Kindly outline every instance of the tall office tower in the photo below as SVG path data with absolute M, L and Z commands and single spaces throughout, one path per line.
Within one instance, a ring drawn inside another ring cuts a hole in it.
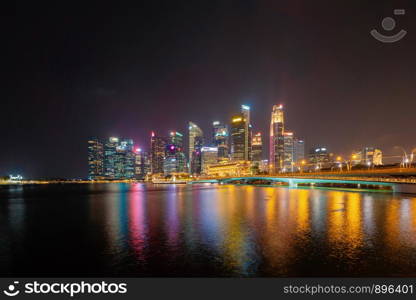
M 294 138 L 294 148 L 293 155 L 294 155 L 293 159 L 296 164 L 298 164 L 304 160 L 305 158 L 305 144 L 303 140 L 296 138 Z
M 183 135 L 176 131 L 171 131 L 169 135 L 168 142 L 165 147 L 165 157 L 163 167 L 163 173 L 166 175 L 170 175 L 173 173 L 182 173 L 187 172 L 186 156 L 183 150 Z
M 247 157 L 245 138 L 246 140 L 246 122 L 245 117 L 241 114 L 232 117 L 231 122 L 231 128 L 230 132 L 231 138 L 231 156 L 232 160 L 238 161 L 249 160 L 248 155 Z
M 165 156 L 166 140 L 164 137 L 157 137 L 153 131 L 151 134 L 151 147 L 150 145 L 151 151 L 150 150 L 151 156 L 151 173 L 154 174 L 159 174 L 164 172 L 164 168 L 163 170 Z
M 164 169 L 164 175 L 171 175 L 174 173 L 182 173 L 186 172 L 186 158 L 185 154 L 181 151 L 181 148 L 173 144 L 170 144 L 166 146 L 166 156 L 164 160 L 163 171 Z
M 294 141 L 293 132 L 284 132 L 284 149 L 283 166 L 283 170 L 286 171 L 293 171 L 294 165 L 294 158 L 293 160 L 294 154 Z
M 169 135 L 168 144 L 172 144 L 178 147 L 183 151 L 183 134 L 182 134 L 179 132 L 175 131 L 171 131 Z
M 283 169 L 284 153 L 284 114 L 282 105 L 274 105 L 271 116 L 270 135 L 270 150 L 269 164 L 270 166 L 269 171 L 272 175 Z
M 247 158 L 244 160 L 251 160 L 251 149 L 252 129 L 250 115 L 250 107 L 246 105 L 242 105 L 241 108 L 241 112 L 244 117 L 245 121 L 245 129 L 244 148 L 244 156 Z
M 208 168 L 210 165 L 214 165 L 218 163 L 218 148 L 216 147 L 202 147 L 201 151 L 202 165 L 202 173 L 205 174 L 207 173 Z
M 113 179 L 133 179 L 135 176 L 135 154 L 133 150 L 133 139 L 117 139 L 117 142 L 115 154 L 113 154 L 114 170 L 114 174 Z
M 315 169 L 327 168 L 329 166 L 330 162 L 330 155 L 326 147 L 315 147 L 310 150 L 309 155 L 309 161 L 311 165 Z
M 252 144 L 252 160 L 255 164 L 259 165 L 261 161 L 263 158 L 263 149 L 262 136 L 260 132 L 259 132 L 253 136 L 251 146 Z
M 94 137 L 89 140 L 88 141 L 88 157 L 89 175 L 89 179 L 91 180 L 95 180 L 100 179 L 103 177 L 104 173 L 104 151 L 103 144 L 95 137 Z
M 145 177 L 149 174 L 151 173 L 151 153 L 147 151 L 142 151 L 143 161 L 143 173 Z
M 116 162 L 117 158 L 116 159 L 117 148 L 119 145 L 119 138 L 115 137 L 110 137 L 104 146 L 104 176 L 108 179 L 115 179 Z
M 150 171 L 150 157 L 149 153 L 144 151 L 140 148 L 136 148 L 135 153 L 135 178 L 141 180 L 145 179 L 146 175 L 151 172 Z
M 135 161 L 134 144 L 132 139 L 122 139 L 121 138 L 119 147 L 117 148 L 117 152 L 121 152 L 120 153 L 125 156 L 123 157 L 124 164 L 120 173 L 120 178 L 125 179 L 133 179 L 135 176 Z
M 222 160 L 227 159 L 229 154 L 228 141 L 228 129 L 226 125 L 222 124 L 218 121 L 214 121 L 213 124 L 213 146 L 214 146 L 218 148 L 218 160 Z
M 201 172 L 201 149 L 203 145 L 203 132 L 195 123 L 191 122 L 189 122 L 189 158 L 189 165 L 190 173 L 193 174 L 200 174 Z
M 184 135 L 179 132 L 175 131 L 171 131 L 169 137 L 168 147 L 169 146 L 174 145 L 176 154 L 175 153 L 177 165 L 178 164 L 176 173 L 177 172 L 181 173 L 189 171 L 188 170 L 187 165 L 187 161 L 186 156 L 184 151 L 183 136 Z

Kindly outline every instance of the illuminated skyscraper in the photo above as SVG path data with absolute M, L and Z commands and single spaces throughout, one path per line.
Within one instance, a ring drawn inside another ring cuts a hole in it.
M 169 175 L 173 173 L 182 173 L 187 172 L 186 156 L 183 150 L 183 135 L 176 131 L 171 131 L 169 137 L 169 143 L 166 145 L 165 150 L 166 155 L 165 157 L 163 170 L 165 175 Z
M 169 135 L 168 144 L 172 144 L 180 148 L 180 151 L 183 151 L 183 134 L 182 134 L 179 132 L 175 131 L 171 131 Z
M 287 172 L 288 171 L 293 171 L 294 163 L 294 158 L 293 160 L 294 154 L 294 141 L 293 132 L 284 132 L 284 148 L 283 167 L 283 171 Z
M 227 159 L 229 154 L 228 141 L 228 129 L 226 125 L 222 124 L 218 121 L 214 121 L 213 124 L 213 145 L 218 148 L 218 160 L 222 160 Z
M 293 159 L 296 164 L 298 164 L 302 162 L 305 158 L 305 144 L 303 140 L 296 138 L 294 138 L 294 155 Z
M 135 178 L 141 180 L 145 179 L 147 174 L 149 174 L 151 171 L 150 153 L 142 150 L 141 148 L 136 148 L 135 151 Z
M 107 179 L 114 179 L 116 178 L 115 174 L 116 164 L 117 157 L 116 159 L 117 148 L 119 144 L 119 138 L 115 137 L 110 137 L 104 146 L 104 174 Z
M 91 180 L 95 180 L 100 179 L 103 177 L 104 173 L 104 152 L 103 145 L 97 138 L 93 137 L 88 142 L 88 157 L 89 175 L 89 179 Z
M 244 149 L 244 154 L 245 160 L 251 160 L 251 156 L 252 128 L 250 118 L 250 107 L 246 105 L 242 105 L 241 108 L 241 112 L 245 120 L 245 128 Z
M 216 147 L 202 147 L 201 151 L 202 165 L 202 173 L 206 174 L 207 168 L 209 165 L 213 165 L 217 164 L 218 160 L 218 148 Z
M 252 160 L 255 164 L 259 165 L 261 161 L 263 158 L 263 151 L 262 134 L 259 132 L 253 136 L 251 145 L 252 147 Z
M 133 179 L 135 176 L 135 155 L 133 151 L 133 139 L 122 139 L 115 137 L 110 137 L 104 146 L 104 176 L 108 179 Z
M 270 173 L 274 174 L 278 172 L 283 169 L 284 153 L 284 114 L 282 105 L 274 105 L 271 116 L 270 135 L 270 158 L 269 156 Z
M 309 155 L 309 159 L 310 167 L 316 170 L 329 167 L 330 165 L 330 155 L 327 148 L 325 147 L 315 147 L 310 150 Z
M 195 123 L 191 122 L 189 122 L 189 157 L 189 163 L 190 173 L 193 174 L 200 174 L 201 172 L 201 149 L 203 145 L 203 132 Z
M 151 135 L 151 172 L 153 174 L 159 174 L 164 172 L 163 166 L 164 166 L 165 153 L 166 143 L 166 138 L 156 136 L 154 132 L 152 132 Z
M 249 160 L 248 154 L 246 151 L 246 145 L 245 141 L 246 137 L 246 120 L 243 114 L 239 114 L 232 117 L 231 122 L 231 129 L 230 133 L 231 139 L 231 154 L 232 160 Z

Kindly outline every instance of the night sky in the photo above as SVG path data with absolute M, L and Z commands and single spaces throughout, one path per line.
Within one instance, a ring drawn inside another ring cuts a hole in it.
M 213 120 L 227 121 L 244 103 L 251 106 L 254 131 L 260 131 L 267 137 L 272 104 L 285 104 L 286 127 L 305 140 L 308 148 L 315 145 L 327 146 L 331 152 L 347 154 L 364 146 L 378 146 L 387 154 L 401 154 L 392 146 L 399 145 L 410 149 L 416 147 L 416 1 L 293 1 L 174 1 L 170 0 L 116 7 L 115 1 L 112 6 L 71 7 L 61 4 L 39 6 L 37 1 L 30 7 L 18 5 L 15 15 L 1 18 L 2 40 L 0 53 L 2 86 L 1 91 L 0 125 L 3 133 L 0 144 L 0 174 L 21 173 L 25 178 L 44 177 L 87 177 L 87 140 L 89 136 L 120 136 L 133 138 L 137 145 L 148 150 L 151 129 L 162 135 L 173 129 L 186 133 L 187 121 L 194 121 L 210 134 L 210 125 Z M 370 36 L 369 31 L 375 28 L 382 33 L 381 20 L 388 16 L 396 18 L 397 24 L 393 34 L 404 28 L 408 33 L 404 39 L 394 44 L 383 44 Z M 393 16 L 394 8 L 406 8 L 406 16 Z

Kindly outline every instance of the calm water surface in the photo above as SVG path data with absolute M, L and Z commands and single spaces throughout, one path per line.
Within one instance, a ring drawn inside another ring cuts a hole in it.
M 198 185 L 191 186 L 173 185 L 115 184 L 80 184 L 21 186 L 0 186 L 0 270 L 2 276 L 231 276 L 280 276 L 416 276 L 416 197 L 376 192 L 358 192 L 310 189 L 292 189 L 273 187 Z

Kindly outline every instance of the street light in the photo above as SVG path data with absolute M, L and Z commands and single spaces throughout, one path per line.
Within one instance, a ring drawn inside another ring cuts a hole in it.
M 410 158 L 410 167 L 412 165 L 415 153 L 416 153 L 416 148 L 414 148 L 411 153 Z

